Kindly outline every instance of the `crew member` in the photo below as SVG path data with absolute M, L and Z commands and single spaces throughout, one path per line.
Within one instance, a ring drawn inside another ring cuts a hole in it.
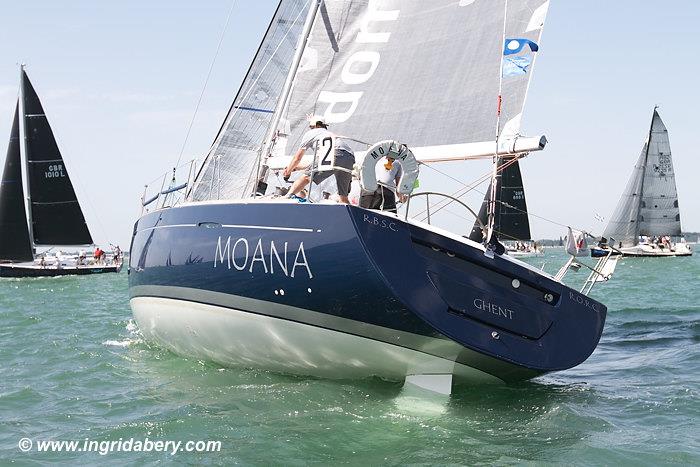
M 290 189 L 288 196 L 291 197 L 301 192 L 309 183 L 312 171 L 333 162 L 331 156 L 335 156 L 334 170 L 316 171 L 313 177 L 313 183 L 319 184 L 331 175 L 335 175 L 340 203 L 349 203 L 348 196 L 352 179 L 351 171 L 355 162 L 354 152 L 342 139 L 328 130 L 328 126 L 323 117 L 314 116 L 309 119 L 310 129 L 302 136 L 302 144 L 284 171 L 284 177 L 288 178 L 299 164 L 306 150 L 316 148 L 316 157 L 313 163 L 309 166 L 301 177 L 296 180 Z
M 402 171 L 400 163 L 396 163 L 393 159 L 385 158 L 380 159 L 375 168 L 375 171 L 378 187 L 376 191 L 369 193 L 362 194 L 360 198 L 360 207 L 371 209 L 378 209 L 396 213 L 396 200 L 395 193 L 397 184 L 402 175 Z M 406 195 L 400 195 L 402 202 Z

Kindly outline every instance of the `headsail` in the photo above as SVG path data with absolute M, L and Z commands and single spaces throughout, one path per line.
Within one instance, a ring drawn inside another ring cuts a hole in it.
M 93 241 L 87 226 L 64 162 L 41 103 L 24 70 L 22 70 L 22 89 L 27 162 L 32 228 L 35 244 L 44 245 L 71 245 L 92 244 Z
M 33 251 L 28 229 L 23 188 L 20 149 L 19 120 L 19 101 L 15 112 L 0 188 L 0 260 L 21 261 L 33 261 Z
M 292 129 L 285 153 L 293 152 L 306 128 L 306 115 L 323 114 L 335 133 L 371 143 L 388 138 L 404 142 L 413 148 L 495 140 L 499 87 L 503 49 L 503 27 L 504 1 L 459 2 L 452 0 L 435 0 L 428 3 L 420 0 L 377 0 L 369 1 L 325 0 L 317 16 L 301 65 L 296 74 L 294 88 L 282 122 Z M 544 0 L 509 0 L 506 27 L 508 36 L 538 41 L 548 2 Z M 520 127 L 520 119 L 530 74 L 504 77 L 501 133 L 516 134 Z
M 233 198 L 243 196 L 256 167 L 257 158 L 272 119 L 272 115 L 291 65 L 308 6 L 308 0 L 281 0 L 254 59 L 219 132 L 196 179 L 190 198 L 195 201 L 199 201 L 218 197 Z
M 679 208 L 669 141 L 667 130 L 655 108 L 648 137 L 623 194 L 604 232 L 603 236 L 625 246 L 632 246 L 638 244 L 640 235 L 654 236 L 659 235 L 681 235 Z
M 517 161 L 512 161 L 512 163 L 504 168 L 497 179 L 497 185 L 494 230 L 502 240 L 516 240 L 527 241 L 531 240 L 531 235 L 524 189 L 520 169 Z M 488 207 L 491 187 L 489 187 L 479 212 L 479 219 L 485 226 L 488 221 Z M 475 223 L 469 238 L 480 243 L 484 241 L 483 234 L 478 222 Z M 499 168 L 510 161 L 499 159 Z
M 638 220 L 642 186 L 647 149 L 647 144 L 644 144 L 642 151 L 635 165 L 622 196 L 619 201 L 617 206 L 604 231 L 603 236 L 621 246 L 632 246 L 638 244 Z

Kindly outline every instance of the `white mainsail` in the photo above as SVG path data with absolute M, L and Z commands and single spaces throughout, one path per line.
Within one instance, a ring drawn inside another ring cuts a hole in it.
M 669 141 L 668 132 L 656 109 L 654 109 L 649 135 L 635 166 L 626 188 L 603 234 L 607 239 L 614 239 L 615 244 L 625 247 L 638 245 L 640 235 L 653 236 L 660 236 L 664 235 L 677 236 L 681 235 L 681 229 L 679 207 Z
M 505 2 L 495 1 L 456 2 L 452 0 L 434 0 L 428 3 L 418 0 L 378 0 L 368 1 L 324 0 L 318 13 L 282 121 L 291 128 L 285 153 L 293 152 L 307 126 L 307 115 L 323 115 L 335 133 L 370 143 L 389 138 L 404 142 L 413 148 L 434 147 L 495 140 L 501 64 L 503 55 L 503 14 L 507 13 L 506 36 L 538 41 L 548 4 L 547 0 L 509 0 L 505 9 Z M 518 134 L 530 73 L 503 78 L 500 132 L 512 135 Z
M 680 213 L 669 139 L 667 130 L 656 109 L 654 109 L 643 181 L 639 220 L 639 235 L 656 236 L 666 235 L 677 236 L 681 235 Z

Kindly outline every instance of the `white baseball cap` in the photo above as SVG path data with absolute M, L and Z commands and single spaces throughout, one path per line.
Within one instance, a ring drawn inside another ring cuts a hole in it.
M 311 115 L 308 117 L 309 125 L 312 127 L 316 126 L 319 122 L 320 123 L 325 126 L 327 124 L 324 117 L 320 115 Z

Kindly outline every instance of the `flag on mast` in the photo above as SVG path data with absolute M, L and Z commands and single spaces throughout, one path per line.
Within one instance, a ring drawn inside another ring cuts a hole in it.
M 539 50 L 538 44 L 528 39 L 520 38 L 506 38 L 504 45 L 502 67 L 502 77 L 518 76 L 527 74 L 529 68 L 533 61 L 533 54 Z

